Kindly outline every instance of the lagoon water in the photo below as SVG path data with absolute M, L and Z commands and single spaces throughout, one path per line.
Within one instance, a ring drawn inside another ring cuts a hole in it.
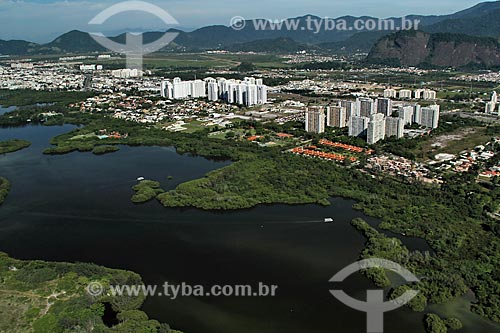
M 12 182 L 12 190 L 0 211 L 0 250 L 16 258 L 76 262 L 91 262 L 113 268 L 132 270 L 142 275 L 145 283 L 161 285 L 165 282 L 210 286 L 266 283 L 279 285 L 276 297 L 184 297 L 172 300 L 167 297 L 150 297 L 143 308 L 152 317 L 189 333 L 298 333 L 365 332 L 365 315 L 341 304 L 329 294 L 329 289 L 342 289 L 355 298 L 365 299 L 367 289 L 374 289 L 372 284 L 358 273 L 341 284 L 333 285 L 327 281 L 343 267 L 356 261 L 364 243 L 363 237 L 349 225 L 350 220 L 364 215 L 352 209 L 352 201 L 333 198 L 331 207 L 274 205 L 234 212 L 206 212 L 194 209 L 165 209 L 157 201 L 138 206 L 131 203 L 132 188 L 137 177 L 158 180 L 165 189 L 171 189 L 181 182 L 201 177 L 208 172 L 228 164 L 197 157 L 178 155 L 173 148 L 147 147 L 135 148 L 123 147 L 116 153 L 97 157 L 89 153 L 76 153 L 60 156 L 41 155 L 51 137 L 69 131 L 72 126 L 52 127 L 32 127 L 0 129 L 0 140 L 14 138 L 30 140 L 34 145 L 25 150 L 0 157 L 0 174 Z M 423 333 L 422 315 L 401 309 L 385 315 L 387 333 Z M 474 315 L 466 314 L 468 327 L 460 332 L 489 333 L 500 330 Z M 422 240 L 405 240 L 410 248 L 425 250 L 427 246 Z M 320 223 L 326 217 L 335 217 L 335 224 Z M 377 220 L 364 217 L 375 225 Z

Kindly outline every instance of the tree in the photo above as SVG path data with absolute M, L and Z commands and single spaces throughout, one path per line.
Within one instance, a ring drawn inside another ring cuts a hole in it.
M 430 313 L 425 316 L 424 320 L 425 328 L 428 333 L 447 333 L 447 328 L 445 323 L 439 316 L 435 314 Z
M 463 326 L 462 322 L 459 319 L 455 318 L 449 318 L 445 320 L 445 322 L 447 327 L 453 330 L 460 330 Z

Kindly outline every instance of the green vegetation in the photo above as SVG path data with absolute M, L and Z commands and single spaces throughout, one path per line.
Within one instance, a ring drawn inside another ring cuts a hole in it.
M 78 125 L 84 124 L 88 116 L 82 113 L 75 107 L 71 108 L 69 105 L 83 100 L 94 95 L 93 93 L 78 92 L 50 91 L 17 90 L 13 91 L 0 90 L 0 105 L 7 106 L 18 106 L 15 110 L 4 114 L 0 116 L 0 127 L 6 127 L 23 126 L 28 124 L 61 125 L 65 123 L 69 123 Z
M 452 116 L 442 116 L 440 126 L 429 135 L 415 138 L 407 138 L 401 139 L 389 138 L 380 143 L 379 147 L 384 151 L 414 160 L 433 159 L 435 155 L 444 152 L 457 154 L 467 148 L 473 147 L 476 145 L 481 144 L 490 139 L 496 133 L 498 128 L 494 126 L 484 127 L 484 124 L 472 118 L 464 118 L 454 115 Z M 462 139 L 449 140 L 447 146 L 433 148 L 433 146 L 443 135 L 454 135 Z
M 10 190 L 10 183 L 6 178 L 0 177 L 0 205 L 4 202 Z
M 139 310 L 145 299 L 143 295 L 135 297 L 123 296 L 113 296 L 107 291 L 110 286 L 119 285 L 142 286 L 141 276 L 131 272 L 110 269 L 90 264 L 81 263 L 73 264 L 36 261 L 22 261 L 13 259 L 0 252 L 0 331 L 16 333 L 34 332 L 32 333 L 95 332 L 174 333 L 167 325 L 149 319 L 145 313 Z M 105 305 L 110 306 L 116 314 L 117 324 L 108 328 L 103 321 Z M 93 282 L 97 282 L 105 288 L 102 295 L 92 296 L 86 291 L 86 287 Z
M 459 319 L 455 318 L 449 318 L 445 320 L 446 326 L 450 329 L 455 330 L 459 330 L 464 327 L 463 326 L 462 322 Z
M 14 139 L 13 140 L 3 141 L 0 142 L 0 154 L 4 154 L 13 152 L 21 150 L 26 148 L 30 146 L 31 144 L 29 141 Z
M 164 192 L 160 187 L 160 183 L 155 181 L 147 180 L 142 180 L 139 184 L 134 186 L 133 189 L 136 193 L 132 198 L 132 202 L 137 203 L 142 203 L 147 202 L 153 199 L 158 195 Z
M 336 163 L 297 156 L 284 152 L 282 147 L 261 147 L 244 139 L 247 133 L 268 136 L 270 131 L 283 132 L 315 141 L 319 137 L 304 134 L 295 122 L 283 125 L 250 123 L 243 122 L 230 131 L 236 135 L 231 139 L 209 137 L 210 129 L 201 129 L 192 133 L 172 133 L 156 128 L 97 115 L 86 115 L 84 119 L 86 126 L 54 138 L 51 142 L 59 153 L 103 145 L 143 145 L 176 146 L 177 152 L 232 160 L 234 164 L 210 173 L 204 178 L 181 184 L 174 190 L 156 196 L 164 205 L 170 207 L 196 207 L 204 209 L 231 209 L 246 208 L 265 203 L 284 203 L 295 204 L 312 203 L 327 204 L 331 195 L 357 200 L 355 207 L 368 215 L 382 219 L 381 228 L 425 239 L 435 251 L 435 255 L 408 251 L 400 242 L 379 236 L 371 236 L 363 255 L 375 255 L 398 262 L 420 276 L 424 276 L 418 287 L 424 297 L 416 300 L 412 307 L 420 311 L 427 303 L 444 303 L 464 294 L 470 288 L 478 300 L 471 307 L 473 311 L 496 322 L 500 322 L 500 239 L 500 225 L 488 215 L 497 211 L 500 198 L 500 188 L 487 189 L 476 183 L 477 171 L 462 175 L 448 176 L 441 188 L 418 183 L 410 184 L 390 176 L 380 175 L 373 177 L 357 169 L 355 165 L 346 167 Z M 469 120 L 456 117 L 443 117 L 443 127 L 437 131 L 437 135 L 450 132 L 464 126 L 478 126 Z M 129 134 L 126 138 L 100 140 L 94 135 L 103 129 Z M 388 281 L 384 272 L 366 272 L 381 285 L 387 285 Z M 497 127 L 489 127 L 488 135 L 498 135 Z M 415 139 L 417 147 L 428 139 Z M 327 139 L 338 134 L 325 133 Z M 143 199 L 151 197 L 153 192 L 149 191 Z M 413 153 L 412 147 L 404 148 Z M 367 229 L 364 233 L 373 233 Z M 402 291 L 395 290 L 394 295 Z
M 247 62 L 243 62 L 241 63 L 233 69 L 234 71 L 243 72 L 243 73 L 255 71 L 257 68 L 253 63 Z
M 424 325 L 427 333 L 447 333 L 448 329 L 455 330 L 460 330 L 463 326 L 460 320 L 453 318 L 443 319 L 438 315 L 431 313 L 425 315 L 424 321 Z
M 97 146 L 93 148 L 92 153 L 96 155 L 103 155 L 105 154 L 114 152 L 119 151 L 119 147 L 115 146 L 105 145 L 101 146 Z
M 427 314 L 424 320 L 426 332 L 431 333 L 447 333 L 447 328 L 445 323 L 438 315 L 434 314 Z
M 314 203 L 328 205 L 328 193 L 320 187 L 322 182 L 320 170 L 311 170 L 306 167 L 308 161 L 292 156 L 277 156 L 273 159 L 248 159 L 242 160 L 222 169 L 211 172 L 205 178 L 181 184 L 176 190 L 161 194 L 157 197 L 165 207 L 183 207 L 190 206 L 205 209 L 232 209 L 249 208 L 259 204 L 272 203 L 286 203 L 291 204 Z

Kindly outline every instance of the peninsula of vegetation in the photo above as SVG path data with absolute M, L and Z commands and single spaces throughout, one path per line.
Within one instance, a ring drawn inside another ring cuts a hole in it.
M 40 333 L 87 332 L 97 332 L 110 333 L 114 332 L 155 333 L 181 333 L 170 329 L 167 324 L 162 324 L 154 320 L 150 320 L 146 314 L 139 310 L 146 297 L 112 296 L 108 291 L 110 285 L 142 285 L 141 277 L 134 273 L 126 271 L 109 269 L 91 264 L 80 263 L 74 264 L 37 261 L 23 261 L 10 258 L 7 254 L 0 252 L 0 332 L 23 333 L 27 332 Z M 98 283 L 103 286 L 103 293 L 93 296 L 86 290 L 90 283 Z M 115 318 L 107 318 L 103 320 L 105 311 L 113 313 Z
M 0 141 L 0 154 L 4 154 L 18 151 L 26 148 L 30 146 L 31 144 L 29 141 L 14 139 L 10 140 L 4 141 Z

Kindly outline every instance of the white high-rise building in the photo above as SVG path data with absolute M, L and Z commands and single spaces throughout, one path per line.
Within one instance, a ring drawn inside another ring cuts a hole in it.
M 393 89 L 385 89 L 383 94 L 384 96 L 384 98 L 396 98 L 397 96 L 397 91 Z
M 352 101 L 341 100 L 339 104 L 341 107 L 345 108 L 346 112 L 346 121 L 348 122 L 351 117 L 351 116 L 355 116 L 359 114 L 358 113 L 356 110 L 356 103 Z
M 495 113 L 496 111 L 496 104 L 494 104 L 494 103 L 490 101 L 491 102 L 487 102 L 485 108 L 485 113 L 490 114 Z
M 244 80 L 244 82 L 246 82 L 250 84 L 256 84 L 256 79 L 252 77 L 245 77 Z
M 413 104 L 413 123 L 420 123 L 422 118 L 421 107 L 419 104 L 415 104 L 414 106 Z
M 498 95 L 496 91 L 493 91 L 491 99 L 491 103 L 492 102 L 495 104 L 499 103 L 498 102 Z
M 325 129 L 325 122 L 326 118 L 323 107 L 315 106 L 306 108 L 305 127 L 306 131 L 312 133 L 324 133 Z
M 263 83 L 263 79 L 258 79 L 247 77 L 244 81 L 236 80 L 227 80 L 223 78 L 207 78 L 204 80 L 183 81 L 179 78 L 175 78 L 171 81 L 163 81 L 160 88 L 162 97 L 173 99 L 200 98 L 208 97 L 209 101 L 216 101 L 221 99 L 231 104 L 237 104 L 247 106 L 266 104 L 268 99 L 267 88 Z
M 369 122 L 367 132 L 367 142 L 370 144 L 374 144 L 381 140 L 385 139 L 385 117 L 382 113 L 378 113 L 372 115 Z
M 405 125 L 410 124 L 412 123 L 413 117 L 414 108 L 410 105 L 405 105 L 407 106 L 399 106 L 398 108 L 399 118 L 403 119 Z
M 369 117 L 377 112 L 376 107 L 376 105 L 372 99 L 368 98 L 358 98 L 356 101 L 357 116 L 358 115 L 362 117 Z
M 217 82 L 208 82 L 208 100 L 211 101 L 215 101 L 219 100 L 219 90 Z
M 327 109 L 327 126 L 332 127 L 336 127 L 343 128 L 347 126 L 347 124 L 346 109 L 340 106 L 328 106 Z
M 349 136 L 356 137 L 362 137 L 366 135 L 366 132 L 370 118 L 364 117 L 355 116 L 351 116 L 350 120 L 349 121 Z
M 206 96 L 206 84 L 204 81 L 200 80 L 196 80 L 192 81 L 189 81 L 190 87 L 189 89 L 190 93 L 189 97 L 194 98 L 205 98 Z
M 414 91 L 414 98 L 417 99 L 421 99 L 423 96 L 423 94 L 425 90 L 423 89 L 418 89 Z
M 377 106 L 377 113 L 380 113 L 386 116 L 391 116 L 393 107 L 392 100 L 388 98 L 379 98 L 376 100 Z
M 235 103 L 240 105 L 244 105 L 245 103 L 245 95 L 247 91 L 247 85 L 242 83 L 236 85 L 235 96 Z
M 244 94 L 245 99 L 243 103 L 247 106 L 252 106 L 258 104 L 258 92 L 257 85 L 253 84 L 247 84 L 246 87 L 246 91 Z
M 385 120 L 385 134 L 387 138 L 391 137 L 395 137 L 399 139 L 403 137 L 404 135 L 404 123 L 403 119 L 394 117 L 387 117 Z
M 423 91 L 423 99 L 426 100 L 435 100 L 437 96 L 437 95 L 436 91 L 427 89 Z
M 411 99 L 412 97 L 412 91 L 410 90 L 403 89 L 399 91 L 399 99 Z
M 440 114 L 440 106 L 438 105 L 432 105 L 428 107 L 423 107 L 421 108 L 422 118 L 420 124 L 421 125 L 426 127 L 435 129 L 438 128 L 439 124 Z
M 169 80 L 164 80 L 163 82 L 162 80 L 160 92 L 162 97 L 164 98 L 171 99 L 173 98 L 173 86 L 172 82 L 168 81 Z
M 268 87 L 262 84 L 257 84 L 257 104 L 261 105 L 266 104 L 268 100 L 267 88 Z M 259 83 L 259 80 L 256 80 L 257 83 Z M 261 82 L 262 82 L 261 78 L 260 81 Z

